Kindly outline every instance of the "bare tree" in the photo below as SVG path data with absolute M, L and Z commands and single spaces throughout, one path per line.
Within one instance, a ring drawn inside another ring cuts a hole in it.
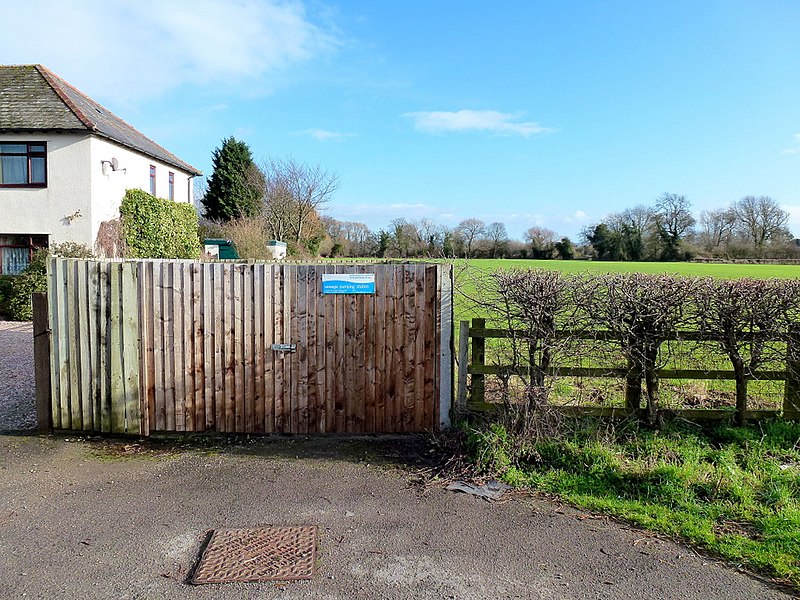
M 700 222 L 700 241 L 704 248 L 709 251 L 717 250 L 728 245 L 732 239 L 736 224 L 736 214 L 733 208 L 705 211 L 701 213 Z
M 496 258 L 500 252 L 508 243 L 509 239 L 505 224 L 501 222 L 493 222 L 488 225 L 485 230 L 486 238 L 491 248 L 492 258 Z
M 307 165 L 290 158 L 270 159 L 261 167 L 264 179 L 264 214 L 269 222 L 277 222 L 282 236 L 289 235 L 298 243 L 303 237 L 307 226 L 312 217 L 317 214 L 329 203 L 339 184 L 339 176 L 326 170 L 317 165 Z
M 533 258 L 552 258 L 557 237 L 555 232 L 547 228 L 537 226 L 533 226 L 526 230 L 524 234 L 525 241 L 530 245 L 531 253 Z
M 777 201 L 768 196 L 746 196 L 733 204 L 733 211 L 735 212 L 742 235 L 752 243 L 758 255 L 763 255 L 766 244 L 784 237 L 789 237 L 786 226 L 789 216 L 787 212 L 781 209 Z
M 680 246 L 685 235 L 690 232 L 695 222 L 691 212 L 691 203 L 684 195 L 665 193 L 656 200 L 655 209 L 655 223 L 663 245 L 662 258 L 669 260 L 676 260 L 681 258 Z
M 466 248 L 465 253 L 467 258 L 472 257 L 473 247 L 475 243 L 484 232 L 486 227 L 484 221 L 474 218 L 470 218 L 461 221 L 457 226 L 457 230 L 463 239 Z
M 424 253 L 430 257 L 437 255 L 442 245 L 443 232 L 441 228 L 430 219 L 422 219 L 414 222 L 421 245 L 424 249 Z

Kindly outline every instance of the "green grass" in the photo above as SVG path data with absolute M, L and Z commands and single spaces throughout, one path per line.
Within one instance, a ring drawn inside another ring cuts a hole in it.
M 484 473 L 498 475 L 510 484 L 556 494 L 577 506 L 622 518 L 642 528 L 683 539 L 733 562 L 800 587 L 800 423 L 771 422 L 749 427 L 718 426 L 712 429 L 672 427 L 662 431 L 642 430 L 633 425 L 610 432 L 589 421 L 565 436 L 533 441 L 510 434 L 499 424 L 470 432 L 470 450 Z
M 678 262 L 674 263 L 660 262 L 625 262 L 562 260 L 473 259 L 468 261 L 457 261 L 457 264 L 465 264 L 471 270 L 491 272 L 500 269 L 538 269 L 555 270 L 567 273 L 628 273 L 635 272 L 653 274 L 672 274 L 684 276 L 707 276 L 731 279 L 748 277 L 761 279 L 770 278 L 793 278 L 800 277 L 800 265 L 746 264 L 721 264 Z

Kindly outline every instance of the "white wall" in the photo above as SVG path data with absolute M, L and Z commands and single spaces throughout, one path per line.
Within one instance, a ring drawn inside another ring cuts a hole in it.
M 89 166 L 90 160 L 90 140 L 87 134 L 0 134 L 0 142 L 47 142 L 47 188 L 0 188 L 0 233 L 11 234 L 49 234 L 51 243 L 70 241 L 90 245 L 93 240 L 94 232 L 91 226 L 89 200 L 91 191 Z M 77 211 L 81 215 L 71 219 Z
M 140 189 L 150 193 L 150 165 L 156 166 L 156 197 L 168 198 L 168 173 L 173 172 L 175 176 L 174 191 L 176 202 L 191 202 L 191 198 L 188 173 L 179 171 L 174 167 L 135 152 L 108 140 L 96 137 L 91 139 L 92 206 L 91 211 L 91 227 L 95 238 L 101 222 L 119 217 L 119 207 L 126 189 Z M 102 161 L 111 161 L 112 157 L 118 160 L 118 169 L 114 172 L 109 165 L 103 165 Z
M 48 234 L 50 243 L 74 242 L 93 247 L 100 223 L 117 217 L 120 204 L 126 189 L 140 189 L 150 192 L 150 165 L 156 166 L 156 195 L 163 198 L 168 197 L 168 172 L 175 173 L 175 201 L 191 203 L 190 180 L 189 174 L 104 139 L 82 134 L 0 134 L 0 142 L 47 142 L 47 188 L 0 188 L 0 234 Z M 102 161 L 109 161 L 116 157 L 119 166 L 117 171 L 102 165 Z

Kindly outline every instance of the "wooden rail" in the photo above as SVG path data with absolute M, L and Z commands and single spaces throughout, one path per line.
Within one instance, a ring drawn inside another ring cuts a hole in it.
M 506 365 L 486 364 L 486 339 L 525 339 L 525 332 L 486 327 L 486 319 L 475 318 L 471 321 L 461 321 L 458 359 L 459 377 L 457 392 L 457 408 L 464 410 L 484 410 L 496 408 L 497 404 L 487 403 L 485 396 L 485 376 L 527 376 L 541 372 L 550 377 L 618 378 L 626 380 L 624 407 L 567 406 L 560 408 L 565 414 L 595 416 L 629 416 L 641 414 L 641 395 L 642 371 L 631 364 L 627 368 L 606 367 L 549 366 L 543 369 L 528 365 Z M 784 393 L 782 410 L 748 410 L 740 419 L 760 419 L 780 416 L 787 419 L 800 419 L 800 344 L 796 335 L 777 336 L 769 341 L 787 342 L 785 370 L 762 370 L 751 373 L 747 381 L 784 381 Z M 736 380 L 734 370 L 708 369 L 659 369 L 654 372 L 660 380 Z M 612 342 L 620 338 L 610 331 L 582 331 L 560 330 L 554 335 L 558 339 L 594 340 Z M 728 418 L 734 413 L 730 410 L 708 409 L 681 409 L 668 412 L 690 419 L 708 419 L 715 420 Z M 715 342 L 714 337 L 695 331 L 681 331 L 670 337 L 667 341 L 692 341 Z M 740 339 L 747 341 L 754 336 L 743 335 Z

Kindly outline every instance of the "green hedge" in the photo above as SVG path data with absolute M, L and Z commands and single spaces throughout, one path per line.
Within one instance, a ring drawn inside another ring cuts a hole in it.
M 184 258 L 189 259 L 198 258 L 200 253 L 200 244 L 198 234 L 198 220 L 196 211 L 192 205 L 157 198 L 143 191 L 134 189 L 126 191 L 120 209 L 124 241 L 126 246 L 126 258 Z
M 18 321 L 32 321 L 32 312 L 31 295 L 35 292 L 43 292 L 47 290 L 46 263 L 48 251 L 44 249 L 36 252 L 30 264 L 22 272 L 11 279 L 11 289 L 3 294 L 2 303 L 2 313 L 11 320 Z

